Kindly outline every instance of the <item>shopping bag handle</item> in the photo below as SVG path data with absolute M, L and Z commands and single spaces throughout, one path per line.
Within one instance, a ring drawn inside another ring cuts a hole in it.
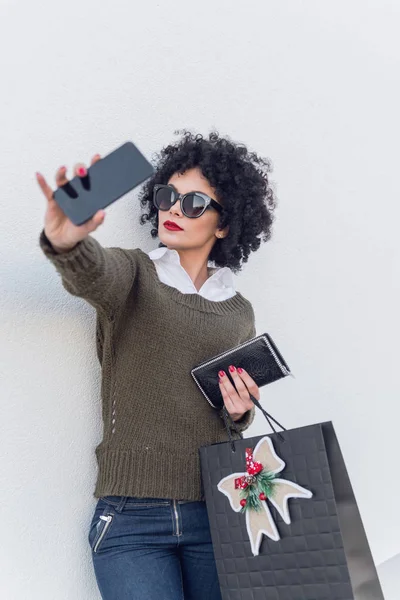
M 224 405 L 222 411 L 222 415 L 224 422 L 228 435 L 231 446 L 232 452 L 236 452 L 235 444 L 234 443 L 235 441 L 232 436 L 231 431 L 231 427 L 238 433 L 241 439 L 243 439 L 243 435 L 237 428 L 235 421 L 234 421 Z M 256 407 L 260 409 L 267 421 L 273 432 L 284 442 L 285 440 L 281 433 L 276 430 L 272 422 L 273 422 L 284 431 L 287 429 L 281 424 L 261 406 L 260 402 L 249 392 L 250 398 Z

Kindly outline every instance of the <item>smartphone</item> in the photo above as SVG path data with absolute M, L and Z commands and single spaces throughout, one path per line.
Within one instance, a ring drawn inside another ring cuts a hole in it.
M 149 178 L 154 172 L 154 168 L 132 142 L 128 141 L 88 168 L 86 177 L 76 176 L 66 184 L 56 189 L 53 195 L 54 199 L 68 218 L 77 226 L 81 225 L 93 217 L 98 210 L 103 209 L 123 196 L 131 190 Z

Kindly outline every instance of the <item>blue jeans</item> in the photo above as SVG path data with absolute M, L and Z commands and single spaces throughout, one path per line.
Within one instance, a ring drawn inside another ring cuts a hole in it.
M 205 502 L 195 501 L 170 500 L 161 498 L 141 498 L 122 496 L 104 496 L 97 501 L 88 536 L 98 588 L 104 600 L 221 600 L 221 596 L 213 551 Z

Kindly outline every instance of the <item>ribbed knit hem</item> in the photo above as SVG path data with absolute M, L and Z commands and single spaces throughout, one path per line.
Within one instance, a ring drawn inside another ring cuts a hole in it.
M 192 500 L 204 500 L 202 489 L 200 469 L 200 460 L 198 452 L 184 454 L 158 453 L 144 450 L 139 454 L 133 450 L 116 450 L 96 448 L 96 454 L 98 465 L 98 475 L 94 495 L 97 498 L 108 495 L 115 495 L 145 497 L 160 497 L 169 499 Z
M 90 236 L 81 241 L 69 251 L 61 253 L 56 252 L 45 234 L 43 229 L 39 238 L 39 244 L 42 250 L 55 266 L 59 265 L 78 273 L 88 271 L 95 269 L 97 271 L 101 270 L 102 262 L 102 255 L 99 249 L 99 242 Z
M 243 416 L 239 421 L 235 421 L 235 423 L 237 431 L 242 432 L 246 430 L 252 423 L 255 417 L 255 407 L 252 407 L 251 409 L 245 412 Z

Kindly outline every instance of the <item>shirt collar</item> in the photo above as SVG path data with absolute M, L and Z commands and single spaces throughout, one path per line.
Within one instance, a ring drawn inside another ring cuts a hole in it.
M 183 268 L 180 263 L 180 259 L 178 251 L 174 249 L 170 249 L 164 246 L 163 247 L 159 247 L 149 252 L 148 255 L 152 260 L 156 260 L 163 262 L 177 265 L 181 268 Z M 218 267 L 216 268 L 212 266 L 212 261 L 208 261 L 207 265 L 211 272 L 209 279 L 213 278 L 219 280 L 226 286 L 234 287 L 233 273 L 229 267 Z
M 165 246 L 163 247 L 159 247 L 155 249 L 148 253 L 149 257 L 153 260 L 160 259 L 164 257 L 171 262 L 178 264 L 180 264 L 179 253 L 174 249 L 170 249 Z

